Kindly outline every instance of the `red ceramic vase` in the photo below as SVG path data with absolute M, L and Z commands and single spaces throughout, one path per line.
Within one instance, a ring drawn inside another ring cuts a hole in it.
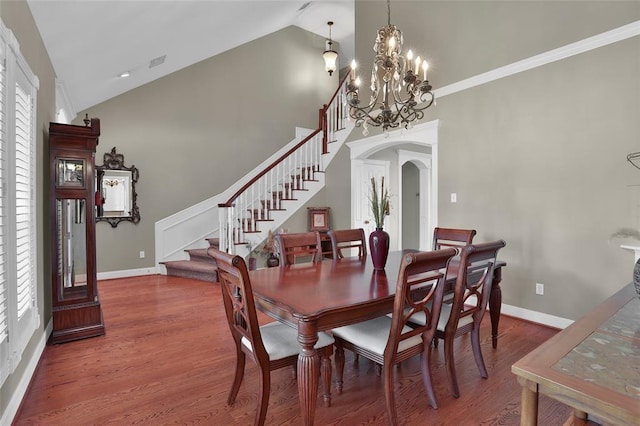
M 389 250 L 389 235 L 381 228 L 376 228 L 369 236 L 369 246 L 371 257 L 375 270 L 383 270 L 385 267 Z

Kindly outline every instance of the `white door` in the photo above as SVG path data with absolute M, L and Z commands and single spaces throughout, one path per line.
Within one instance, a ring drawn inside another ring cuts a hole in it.
M 352 165 L 352 177 L 351 181 L 352 187 L 352 210 L 353 228 L 363 228 L 368 241 L 368 236 L 375 228 L 375 223 L 370 206 L 371 178 L 375 178 L 379 182 L 381 177 L 384 176 L 385 182 L 389 182 L 389 173 L 390 165 L 388 161 L 374 160 L 353 160 Z

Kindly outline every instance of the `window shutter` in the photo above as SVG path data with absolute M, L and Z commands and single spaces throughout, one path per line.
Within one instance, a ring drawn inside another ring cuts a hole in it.
M 18 82 L 16 88 L 15 148 L 16 210 L 16 231 L 17 293 L 18 320 L 22 317 L 33 304 L 33 267 L 32 252 L 34 248 L 32 221 L 33 214 L 32 161 L 31 145 L 32 137 L 32 101 L 28 90 L 23 89 Z
M 8 338 L 8 288 L 6 272 L 6 242 L 5 238 L 6 228 L 5 224 L 6 210 L 6 181 L 5 179 L 6 171 L 5 161 L 6 149 L 6 68 L 5 63 L 4 50 L 0 51 L 0 345 Z

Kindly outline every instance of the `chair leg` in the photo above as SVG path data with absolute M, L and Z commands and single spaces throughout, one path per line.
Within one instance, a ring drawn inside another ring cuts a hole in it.
M 452 394 L 456 399 L 460 396 L 455 368 L 455 362 L 454 357 L 453 344 L 454 336 L 445 336 L 444 341 L 444 345 L 445 361 L 446 367 L 451 389 Z
M 395 404 L 394 386 L 393 371 L 393 366 L 387 365 L 382 368 L 384 376 L 383 378 L 384 382 L 385 396 L 386 406 L 389 423 L 391 425 L 397 425 L 398 423 L 397 412 Z
M 335 345 L 335 355 L 334 355 L 336 370 L 336 382 L 335 380 L 336 387 L 337 394 L 341 394 L 343 389 L 343 374 L 344 370 L 345 360 L 344 350 L 342 346 Z
M 228 405 L 233 405 L 237 396 L 240 387 L 243 379 L 245 364 L 246 357 L 244 353 L 238 348 L 236 348 L 236 366 L 234 379 L 230 393 L 227 401 Z
M 324 404 L 327 408 L 331 406 L 331 378 L 332 372 L 331 357 L 331 352 L 328 347 L 322 355 L 321 364 L 321 373 L 323 384 L 323 396 Z
M 258 405 L 255 417 L 255 425 L 259 425 L 261 426 L 265 424 L 267 410 L 269 401 L 270 393 L 270 373 L 268 365 L 264 366 L 259 365 L 260 373 L 259 378 L 259 382 L 260 387 L 258 397 Z
M 480 373 L 482 378 L 488 378 L 488 373 L 484 362 L 480 344 L 479 333 L 479 327 L 475 327 L 474 323 L 474 327 L 471 332 L 471 341 L 472 349 L 475 361 Z
M 426 347 L 421 356 L 421 369 L 423 384 L 426 394 L 431 406 L 435 409 L 437 409 L 437 400 L 434 391 L 432 383 L 431 365 L 430 354 L 431 353 L 430 348 Z

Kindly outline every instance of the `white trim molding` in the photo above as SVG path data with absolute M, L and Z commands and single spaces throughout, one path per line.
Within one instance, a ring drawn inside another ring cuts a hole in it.
M 150 267 L 146 268 L 142 268 L 126 270 L 115 271 L 103 272 L 97 274 L 97 280 L 104 280 L 130 277 L 148 275 L 154 275 L 159 273 L 157 267 Z
M 12 393 L 5 412 L 1 413 L 0 421 L 0 425 L 10 425 L 14 419 L 19 409 L 20 405 L 28 390 L 32 378 L 38 366 L 38 364 L 46 346 L 46 343 L 52 331 L 52 318 L 42 333 L 39 338 L 37 345 L 27 363 L 14 392 Z
M 56 88 L 56 116 L 60 116 L 60 111 L 63 111 L 64 115 L 66 118 L 68 125 L 77 116 L 77 112 L 74 108 L 70 98 L 64 81 L 56 78 L 55 82 Z
M 529 321 L 540 324 L 559 329 L 563 329 L 575 322 L 572 320 L 548 314 L 514 306 L 503 303 L 501 307 L 501 313 L 510 316 Z
M 640 35 L 640 21 L 636 21 L 631 23 L 603 33 L 536 55 L 531 57 L 469 78 L 443 87 L 435 90 L 434 92 L 436 99 L 519 73 L 557 61 L 604 46 L 620 41 Z

